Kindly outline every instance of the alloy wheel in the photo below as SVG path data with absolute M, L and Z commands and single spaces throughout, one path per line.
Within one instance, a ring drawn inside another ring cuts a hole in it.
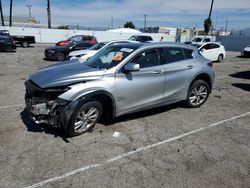
M 194 106 L 198 106 L 203 103 L 206 99 L 208 95 L 208 89 L 203 85 L 198 85 L 198 86 L 194 88 L 191 92 L 191 94 L 189 98 L 190 103 Z
M 78 112 L 76 118 L 75 117 L 74 130 L 76 131 L 78 130 L 85 131 L 87 130 L 95 124 L 99 116 L 100 111 L 99 110 L 98 108 L 94 107 L 90 107 Z

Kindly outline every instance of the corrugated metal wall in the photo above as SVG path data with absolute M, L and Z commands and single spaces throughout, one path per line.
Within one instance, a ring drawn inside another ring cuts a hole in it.
M 250 37 L 242 36 L 218 36 L 216 39 L 216 41 L 221 42 L 222 45 L 224 45 L 226 50 L 229 51 L 242 51 L 242 49 L 248 45 L 250 45 Z

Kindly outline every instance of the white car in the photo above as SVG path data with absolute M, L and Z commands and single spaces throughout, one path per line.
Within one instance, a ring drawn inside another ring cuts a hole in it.
M 190 41 L 185 42 L 186 44 L 201 45 L 206 43 L 211 42 L 211 39 L 206 37 L 202 38 L 200 37 L 196 37 L 194 38 Z
M 106 47 L 107 46 L 111 45 L 115 43 L 139 43 L 135 41 L 125 40 L 116 40 L 114 41 L 102 42 L 98 43 L 87 50 L 79 50 L 71 52 L 68 56 L 69 59 L 71 60 L 75 59 L 79 59 L 80 64 L 81 63 L 84 63 L 86 61 L 91 57 L 95 55 L 98 51 Z
M 226 54 L 226 52 L 224 46 L 219 43 L 212 42 L 208 42 L 210 43 L 206 43 L 201 45 L 196 45 L 199 50 L 201 54 L 202 55 L 207 59 L 209 59 L 211 61 L 215 61 L 222 62 L 224 58 L 225 60 Z

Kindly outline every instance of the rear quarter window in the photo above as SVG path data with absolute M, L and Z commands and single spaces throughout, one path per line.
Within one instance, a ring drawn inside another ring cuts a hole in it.
M 183 51 L 185 56 L 185 59 L 191 59 L 194 57 L 192 56 L 193 50 L 189 49 L 185 49 L 184 47 Z
M 185 59 L 185 56 L 182 48 L 173 48 L 169 47 L 171 48 L 166 48 L 164 49 L 166 58 L 166 62 L 169 63 L 180 61 Z

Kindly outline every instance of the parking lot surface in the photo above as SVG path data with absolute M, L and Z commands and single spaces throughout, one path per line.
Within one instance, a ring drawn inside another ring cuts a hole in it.
M 33 187 L 114 187 L 190 187 L 194 188 L 207 187 L 249 187 L 250 183 L 250 59 L 237 57 L 240 52 L 227 52 L 227 58 L 221 63 L 214 63 L 216 77 L 213 90 L 208 100 L 202 107 L 195 109 L 187 109 L 180 103 L 128 115 L 111 120 L 106 123 L 98 124 L 93 131 L 74 138 L 67 138 L 56 129 L 45 126 L 34 125 L 27 116 L 24 104 L 24 82 L 32 72 L 53 62 L 43 60 L 44 50 L 48 45 L 38 45 L 28 48 L 18 48 L 16 53 L 0 53 L 0 163 L 0 188 Z M 121 136 L 113 137 L 114 132 L 119 132 Z

